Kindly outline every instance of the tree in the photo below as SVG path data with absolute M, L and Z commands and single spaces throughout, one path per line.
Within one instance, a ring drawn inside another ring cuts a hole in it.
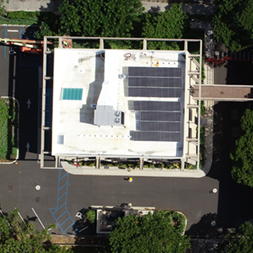
M 240 139 L 236 141 L 236 146 L 235 151 L 230 154 L 230 158 L 233 160 L 233 168 L 231 172 L 232 178 L 238 183 L 253 187 L 253 112 L 249 109 L 247 109 L 241 119 L 241 128 L 244 134 L 240 137 Z
M 6 14 L 6 10 L 4 4 L 3 6 L 1 2 L 0 4 L 0 17 L 5 15 Z
M 182 234 L 182 226 L 180 230 L 176 225 L 177 221 L 173 219 L 173 216 L 171 212 L 162 211 L 158 211 L 153 215 L 150 213 L 141 217 L 131 215 L 121 218 L 117 218 L 116 225 L 109 235 L 110 246 L 111 252 L 115 253 L 118 252 L 126 253 L 145 252 L 157 252 L 161 253 L 163 252 L 174 253 L 185 253 L 186 249 L 190 248 L 189 238 L 183 235 Z
M 31 253 L 36 252 L 40 253 L 51 252 L 57 253 L 64 252 L 64 248 L 50 243 L 50 236 L 48 233 L 48 229 L 53 226 L 50 226 L 44 230 L 41 231 L 35 230 L 33 225 L 28 223 L 23 222 L 18 215 L 18 210 L 16 209 L 11 212 L 9 218 L 5 215 L 0 217 L 0 252 L 9 253 L 18 252 L 22 252 Z M 44 244 L 47 240 L 49 243 Z M 66 251 L 70 253 L 72 251 Z
M 217 41 L 224 43 L 227 48 L 232 51 L 240 51 L 253 45 L 252 39 L 253 37 L 253 0 L 216 0 L 215 3 L 217 8 L 216 13 L 212 21 L 214 34 Z
M 235 230 L 231 233 L 226 236 L 226 238 L 219 248 L 219 252 L 222 253 L 252 253 L 253 251 L 253 227 L 252 223 L 248 222 L 243 223 L 238 229 Z
M 64 0 L 62 4 L 59 8 L 61 14 L 60 21 L 60 30 L 62 34 L 76 35 L 81 36 L 93 36 L 116 37 L 130 37 L 130 31 L 133 30 L 133 22 L 139 19 L 139 15 L 143 12 L 142 4 L 140 0 L 130 0 L 126 1 L 122 0 L 89 0 L 85 1 L 79 0 Z
M 182 3 L 178 5 L 176 4 L 172 4 L 171 8 L 168 10 L 154 14 L 149 14 L 151 13 L 146 14 L 146 18 L 145 22 L 143 26 L 143 31 L 142 36 L 148 38 L 172 38 L 170 39 L 182 38 L 186 19 L 187 17 L 182 9 Z M 148 44 L 150 49 L 164 49 L 162 50 L 171 49 L 178 49 L 178 46 L 174 43 L 166 44 L 166 42 L 149 42 Z
M 59 16 L 55 15 L 54 13 L 46 12 L 40 12 L 38 15 L 38 23 L 40 27 L 40 29 L 35 33 L 36 39 L 44 40 L 43 39 L 43 37 L 46 36 L 57 36 L 59 32 Z

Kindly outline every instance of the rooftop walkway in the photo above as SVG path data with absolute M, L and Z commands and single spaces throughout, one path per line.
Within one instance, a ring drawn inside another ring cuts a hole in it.
M 210 85 L 208 84 L 206 85 L 202 85 L 201 88 L 201 96 L 202 100 L 206 100 L 227 101 L 243 101 L 252 100 L 253 98 L 253 86 L 245 85 L 224 85 L 214 84 Z M 198 99 L 199 95 L 199 85 L 195 85 L 194 88 L 193 98 Z

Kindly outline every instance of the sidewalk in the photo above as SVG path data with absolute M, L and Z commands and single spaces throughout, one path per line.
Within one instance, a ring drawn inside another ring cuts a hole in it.
M 29 11 L 41 11 L 54 12 L 58 12 L 58 8 L 62 2 L 64 0 L 8 0 L 4 0 L 4 4 L 6 8 L 7 11 L 22 11 L 20 10 Z M 199 14 L 204 15 L 208 14 L 213 14 L 214 10 L 214 6 L 211 2 L 206 4 L 197 2 L 195 3 L 191 2 L 193 3 L 183 3 L 182 9 L 183 8 L 184 13 L 195 14 Z M 148 0 L 142 0 L 142 3 L 145 8 L 146 13 L 148 11 L 154 12 L 163 11 L 170 8 L 172 4 L 162 0 L 153 2 L 154 1 Z
M 5 5 L 7 11 L 22 11 L 20 10 L 29 11 L 39 11 L 54 12 L 58 12 L 58 8 L 62 2 L 63 0 L 19 0 L 4 0 L 3 5 Z

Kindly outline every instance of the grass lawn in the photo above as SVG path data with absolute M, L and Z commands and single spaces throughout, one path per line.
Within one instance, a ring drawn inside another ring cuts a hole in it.
M 16 101 L 11 98 L 1 98 L 0 101 L 0 162 L 5 162 L 15 160 L 17 156 L 18 146 L 18 136 L 17 132 L 18 126 L 18 105 Z

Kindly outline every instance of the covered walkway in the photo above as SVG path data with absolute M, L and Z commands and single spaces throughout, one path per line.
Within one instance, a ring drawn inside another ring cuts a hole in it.
M 224 85 L 214 84 L 210 85 L 208 84 L 206 85 L 202 85 L 201 88 L 201 99 L 204 100 L 208 100 L 229 101 L 243 101 L 252 100 L 253 98 L 253 86 L 247 85 Z M 198 99 L 199 97 L 199 85 L 194 85 L 192 90 L 194 99 Z

